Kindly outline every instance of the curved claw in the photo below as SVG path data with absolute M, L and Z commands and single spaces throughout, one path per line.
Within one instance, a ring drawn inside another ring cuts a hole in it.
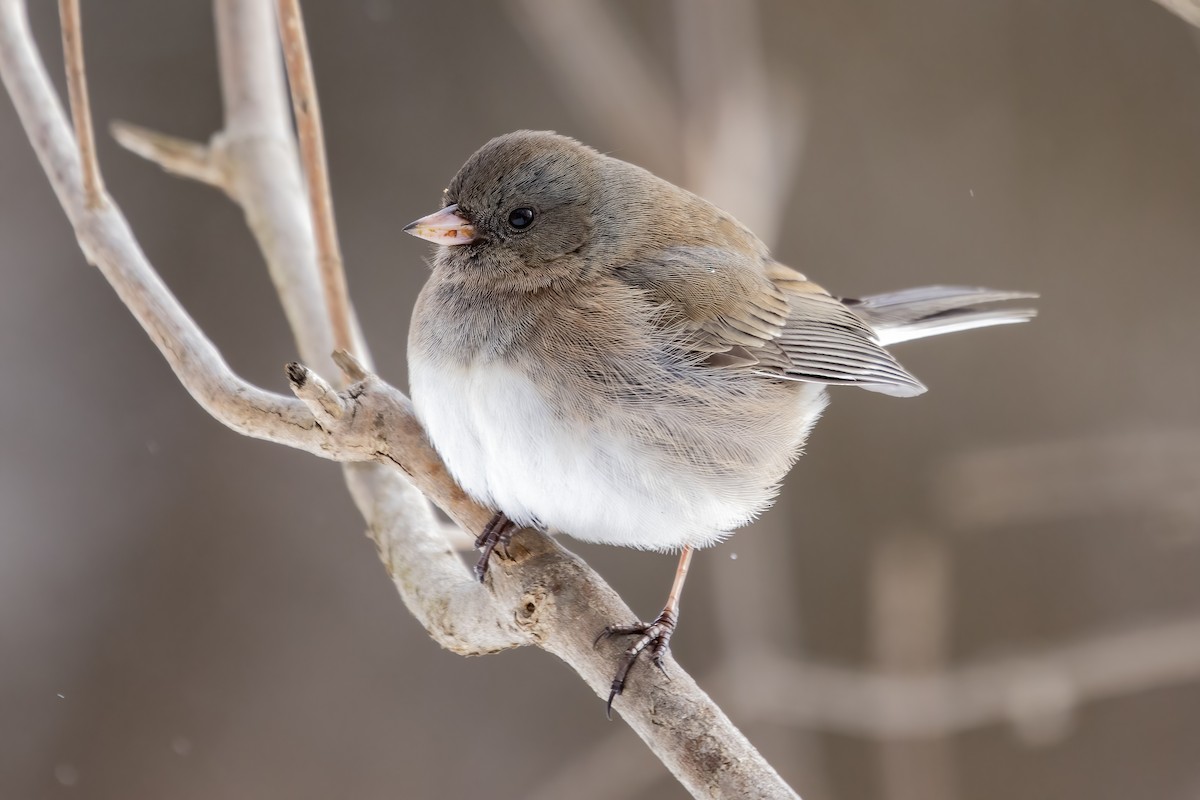
M 482 583 L 485 579 L 489 566 L 491 556 L 499 545 L 502 557 L 509 558 L 508 545 L 518 528 L 503 512 L 497 512 L 488 523 L 475 541 L 475 547 L 482 550 L 481 555 L 474 567 L 474 573 L 477 580 Z
M 613 701 L 623 692 L 628 674 L 641 653 L 649 647 L 651 662 L 669 679 L 670 677 L 665 668 L 664 657 L 669 651 L 669 642 L 676 626 L 676 613 L 669 608 L 664 610 L 654 622 L 648 624 L 640 622 L 632 625 L 618 626 L 607 626 L 595 639 L 593 647 L 602 639 L 617 635 L 638 635 L 638 639 L 623 653 L 613 680 L 606 706 L 606 716 L 610 721 Z
M 664 661 L 661 655 L 657 655 L 652 657 L 651 661 L 654 666 L 657 667 L 662 674 L 667 680 L 671 680 L 669 673 L 666 671 Z
M 605 627 L 593 641 L 593 649 L 601 641 L 616 635 L 631 635 L 636 634 L 640 635 L 645 633 L 656 623 L 648 623 L 640 621 L 629 625 L 619 626 L 610 625 Z
M 484 583 L 488 569 L 491 550 L 489 547 L 481 556 L 477 561 L 473 568 L 473 572 L 476 579 L 479 583 Z

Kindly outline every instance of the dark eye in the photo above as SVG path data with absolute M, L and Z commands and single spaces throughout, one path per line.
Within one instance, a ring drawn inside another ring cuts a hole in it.
M 512 210 L 508 217 L 508 224 L 512 227 L 519 230 L 528 227 L 534 219 L 535 213 L 532 208 L 523 207 Z

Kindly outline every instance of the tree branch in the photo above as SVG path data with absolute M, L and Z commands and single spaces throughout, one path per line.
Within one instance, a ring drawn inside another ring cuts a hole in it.
M 320 275 L 323 266 L 316 247 L 296 149 L 289 124 L 274 13 L 269 0 L 217 0 L 215 10 L 221 82 L 226 118 L 224 129 L 213 137 L 212 155 L 220 161 L 227 193 L 240 205 L 259 244 L 288 317 L 301 357 L 329 376 L 340 372 L 359 384 L 351 389 L 352 406 L 340 421 L 330 420 L 323 430 L 343 447 L 356 441 L 359 452 L 384 463 L 348 465 L 344 477 L 405 605 L 444 647 L 465 654 L 489 652 L 529 643 L 475 583 L 448 545 L 425 497 L 429 497 L 467 530 L 479 530 L 492 513 L 469 500 L 449 476 L 414 417 L 408 399 L 351 359 L 334 364 L 330 354 L 334 337 Z M 293 365 L 288 370 L 294 392 L 310 403 L 313 386 L 324 385 L 309 369 Z M 356 343 L 361 339 L 353 309 L 347 301 L 341 308 Z M 413 478 L 411 484 L 394 470 L 396 465 Z M 364 360 L 368 349 L 360 342 L 355 349 Z M 372 424 L 353 432 L 355 421 Z
M 480 530 L 492 512 L 473 502 L 455 485 L 426 439 L 405 396 L 370 373 L 339 395 L 304 367 L 289 370 L 298 399 L 285 398 L 256 388 L 236 376 L 152 270 L 115 203 L 88 204 L 79 150 L 33 44 L 21 1 L 0 0 L 0 73 L 35 150 L 89 260 L 97 266 L 153 340 L 189 392 L 218 420 L 242 433 L 344 461 L 377 461 L 395 465 L 466 530 Z M 599 696 L 606 695 L 620 644 L 592 645 L 593 636 L 607 624 L 634 616 L 616 594 L 579 559 L 542 534 L 523 530 L 513 542 L 510 559 L 495 563 L 487 589 L 476 583 L 442 536 L 428 504 L 396 470 L 360 462 L 347 466 L 347 481 L 387 567 L 406 604 L 441 644 L 460 653 L 482 653 L 531 642 L 567 661 Z M 270 31 L 267 0 L 217 0 L 217 23 L 229 125 L 213 139 L 209 155 L 221 160 L 222 186 L 241 204 L 266 253 L 306 361 L 323 363 L 310 351 L 328 336 L 329 318 L 297 313 L 317 295 L 316 260 L 294 158 L 290 168 L 274 174 L 266 166 L 286 164 L 291 147 L 285 123 L 268 117 L 283 107 L 268 96 L 274 92 L 269 64 L 277 50 Z M 646 668 L 623 696 L 617 709 L 686 788 L 698 797 L 792 797 L 796 796 L 685 672 L 669 659 L 670 681 Z M 287 266 L 281 253 L 311 255 Z
M 315 236 L 321 278 L 335 345 L 340 350 L 353 351 L 354 338 L 349 321 L 351 312 L 342 256 L 336 230 L 325 151 L 324 137 L 310 55 L 298 0 L 277 0 L 278 22 L 299 138 L 301 155 L 308 188 L 307 194 Z
M 393 452 L 410 454 L 408 468 L 419 473 L 429 492 L 472 524 L 487 517 L 488 511 L 455 500 L 464 496 L 444 472 L 430 466 L 441 464 L 413 418 L 406 397 L 388 386 L 376 392 L 360 389 L 357 416 L 379 419 L 381 427 L 373 433 L 365 427 L 336 439 L 318 427 L 302 401 L 264 391 L 238 378 L 171 294 L 145 258 L 117 206 L 109 199 L 90 210 L 86 204 L 81 162 L 71 131 L 32 43 L 23 5 L 16 0 L 0 0 L 0 72 L 37 154 L 90 262 L 96 265 L 157 346 L 190 394 L 216 419 L 239 433 L 283 444 L 340 461 L 394 460 Z M 444 646 L 459 652 L 488 652 L 528 641 L 514 626 L 501 624 L 486 592 L 473 581 L 439 535 L 430 515 L 430 524 L 413 530 L 433 531 L 429 536 L 445 553 L 438 563 L 425 563 L 430 582 L 442 580 L 435 595 L 422 588 L 428 608 L 445 608 L 442 618 L 426 612 L 421 619 Z M 374 500 L 371 524 L 375 528 L 405 505 Z M 430 544 L 414 532 L 413 548 L 422 553 L 430 549 Z M 481 620 L 479 632 L 456 619 Z M 392 441 L 378 439 L 379 432 Z
M 110 131 L 119 144 L 147 160 L 157 164 L 170 174 L 186 178 L 220 188 L 225 188 L 226 178 L 208 146 L 188 140 L 153 131 L 144 127 L 120 121 L 110 124 Z
M 74 124 L 75 136 L 82 161 L 83 178 L 86 203 L 89 208 L 97 208 L 103 201 L 105 192 L 99 171 L 88 95 L 86 87 L 86 76 L 82 41 L 81 18 L 78 0 L 60 0 L 59 7 L 64 56 L 66 67 L 69 99 Z

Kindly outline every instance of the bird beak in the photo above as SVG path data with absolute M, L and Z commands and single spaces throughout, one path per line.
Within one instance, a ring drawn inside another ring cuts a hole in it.
M 467 244 L 475 240 L 476 236 L 474 226 L 457 212 L 458 204 L 452 204 L 434 213 L 419 219 L 406 226 L 403 230 L 419 238 L 438 244 L 449 246 Z

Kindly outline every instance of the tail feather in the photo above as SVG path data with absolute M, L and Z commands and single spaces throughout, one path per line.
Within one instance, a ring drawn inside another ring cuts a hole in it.
M 971 287 L 949 286 L 928 286 L 854 299 L 843 299 L 844 303 L 874 329 L 882 345 L 887 346 L 905 341 L 980 327 L 1025 322 L 1036 316 L 1037 311 L 1031 308 L 981 309 L 976 306 L 1006 301 L 1037 298 L 1038 294 Z

